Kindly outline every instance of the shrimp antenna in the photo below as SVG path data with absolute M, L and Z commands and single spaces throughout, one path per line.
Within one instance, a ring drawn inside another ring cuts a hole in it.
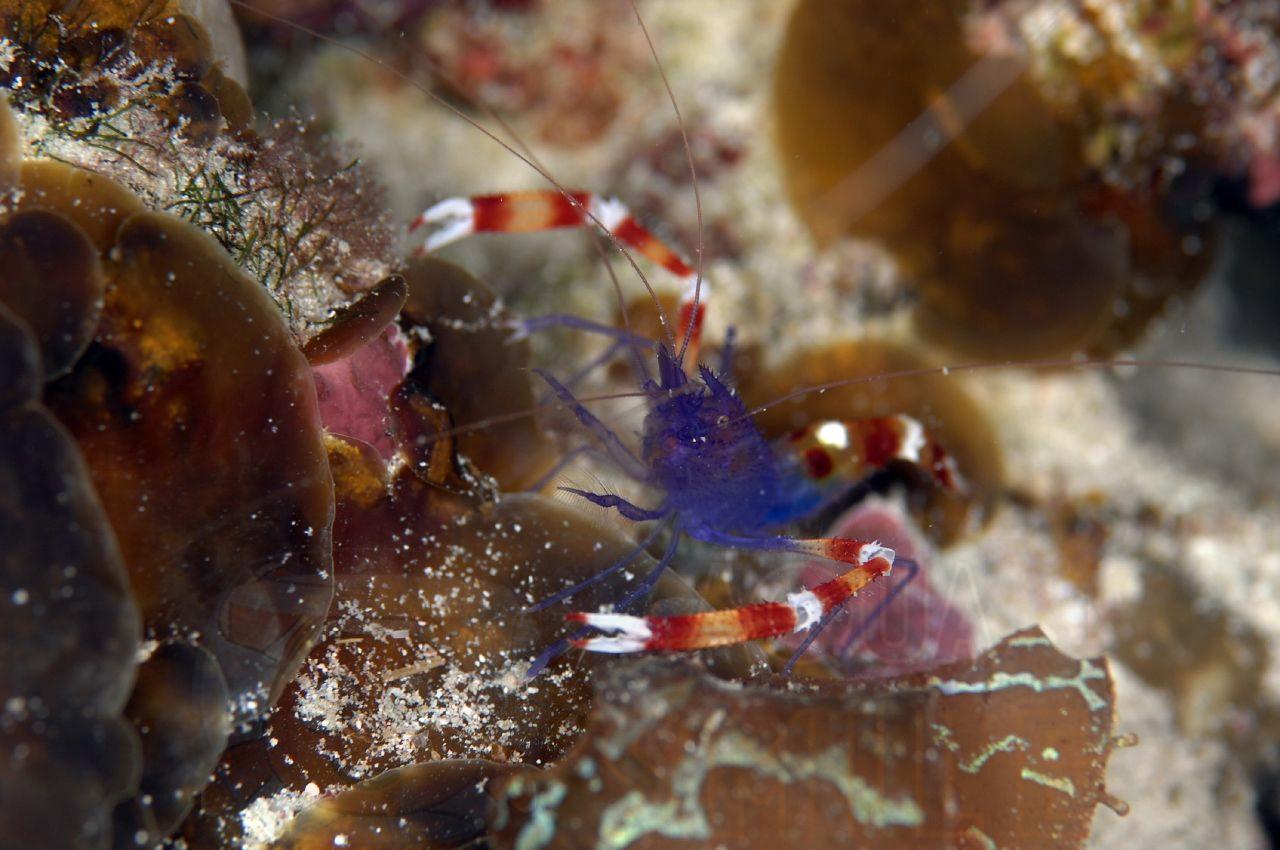
M 1040 370 L 1061 369 L 1095 369 L 1109 367 L 1174 368 L 1217 373 L 1274 377 L 1280 377 L 1280 369 L 1238 366 L 1191 361 L 1127 359 L 1064 359 L 974 362 L 955 365 L 896 370 L 875 375 L 853 377 L 799 388 L 749 410 L 723 425 L 761 413 L 776 405 L 809 395 L 845 387 L 885 381 L 937 375 L 946 376 L 953 373 L 989 371 L 1012 369 Z
M 557 399 L 536 404 L 518 411 L 486 417 L 434 433 L 424 444 L 430 444 L 449 437 L 453 437 L 475 432 L 497 425 L 530 418 L 545 410 L 563 408 L 565 403 Z M 585 404 L 631 398 L 652 398 L 656 393 L 640 390 L 574 398 L 578 403 Z
M 696 209 L 696 243 L 695 282 L 692 303 L 692 315 L 696 317 L 699 309 L 704 267 L 704 225 L 702 203 L 695 161 L 679 105 L 654 42 L 634 0 L 629 0 L 629 4 L 642 32 L 675 114 L 690 174 Z M 684 358 L 696 326 L 696 322 L 689 322 L 681 339 L 676 358 L 677 363 L 683 368 Z
M 516 146 L 524 147 L 510 126 L 492 109 L 485 104 L 477 103 L 478 107 L 497 122 L 517 140 L 516 145 L 508 142 L 443 97 L 416 81 L 413 77 L 367 51 L 309 27 L 260 8 L 244 0 L 228 0 L 229 4 L 276 23 L 303 33 L 316 40 L 348 52 L 376 65 L 402 81 L 481 133 L 538 174 L 563 196 L 569 204 L 600 229 L 617 250 L 622 253 L 658 308 L 658 319 L 669 346 L 675 348 L 675 339 L 668 319 L 658 300 L 656 292 L 628 249 L 609 231 L 595 214 L 580 201 L 529 153 L 518 150 Z M 460 92 L 465 90 L 456 83 L 428 57 L 422 55 L 433 75 Z

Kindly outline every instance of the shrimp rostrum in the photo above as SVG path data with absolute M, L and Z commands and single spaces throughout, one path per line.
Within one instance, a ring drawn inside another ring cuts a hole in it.
M 778 531 L 816 514 L 845 497 L 871 474 L 897 461 L 915 464 L 938 486 L 954 490 L 963 486 L 951 458 L 916 419 L 904 416 L 814 422 L 772 442 L 760 431 L 731 382 L 731 345 L 726 343 L 719 368 L 696 364 L 708 285 L 678 255 L 641 225 L 617 202 L 583 192 L 562 193 L 549 190 L 446 200 L 426 211 L 414 224 L 433 229 L 424 247 L 428 251 L 473 232 L 507 232 L 598 225 L 617 243 L 652 260 L 681 279 L 685 288 L 676 334 L 663 341 L 639 340 L 626 332 L 568 314 L 529 319 L 527 329 L 563 326 L 612 336 L 618 342 L 651 349 L 656 359 L 656 378 L 638 358 L 645 394 L 650 400 L 639 451 L 633 450 L 574 396 L 570 388 L 546 372 L 538 372 L 559 399 L 595 437 L 605 457 L 658 497 L 653 507 L 639 506 L 617 495 L 562 488 L 630 520 L 658 524 L 634 553 L 586 582 L 570 587 L 537 604 L 538 609 L 560 602 L 594 582 L 625 567 L 666 528 L 671 532 L 657 567 L 606 613 L 571 612 L 568 619 L 589 626 L 571 643 L 588 651 L 616 653 L 694 650 L 807 631 L 802 650 L 851 596 L 892 571 L 896 553 L 877 542 L 845 538 L 796 538 Z M 683 536 L 723 547 L 807 554 L 841 563 L 845 570 L 829 581 L 789 594 L 784 601 L 759 603 L 725 610 L 674 616 L 635 616 L 623 612 L 649 592 L 672 559 Z M 545 653 L 533 673 L 550 659 Z

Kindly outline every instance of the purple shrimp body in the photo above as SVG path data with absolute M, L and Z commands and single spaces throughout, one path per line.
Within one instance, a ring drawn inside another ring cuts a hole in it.
M 665 494 L 664 509 L 679 515 L 684 526 L 733 533 L 753 533 L 811 511 L 813 500 L 819 495 L 792 464 L 783 461 L 756 426 L 740 398 L 727 383 L 706 366 L 699 365 L 699 378 L 690 379 L 664 346 L 658 352 L 660 384 L 650 386 L 662 395 L 645 419 L 642 458 L 649 468 L 648 483 Z

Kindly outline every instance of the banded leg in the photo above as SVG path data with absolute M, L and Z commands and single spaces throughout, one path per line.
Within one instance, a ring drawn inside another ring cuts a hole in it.
M 650 592 L 674 558 L 679 544 L 680 530 L 675 528 L 662 557 L 651 571 L 614 606 L 615 611 L 622 610 Z M 585 627 L 575 631 L 570 637 L 559 639 L 542 651 L 534 660 L 525 675 L 526 681 L 531 680 L 540 674 L 549 663 L 573 646 L 579 645 L 583 635 L 589 632 L 589 628 Z M 649 541 L 647 540 L 634 550 L 637 556 L 644 551 Z M 615 614 L 605 616 L 624 616 Z
M 948 490 L 963 491 L 965 486 L 952 458 L 917 420 L 904 414 L 886 417 L 851 420 L 825 420 L 797 429 L 777 443 L 778 451 L 790 453 L 797 459 L 807 477 L 820 489 L 841 489 L 896 461 L 904 461 L 915 465 L 930 475 L 936 484 Z
M 789 594 L 785 602 L 760 603 L 727 610 L 666 617 L 639 617 L 610 613 L 572 613 L 568 618 L 599 630 L 603 635 L 574 641 L 574 645 L 590 651 L 616 653 L 701 649 L 800 632 L 815 626 L 866 585 L 891 571 L 895 552 L 876 543 L 842 538 L 805 539 L 785 538 L 740 538 L 705 531 L 691 535 L 710 542 L 743 547 L 806 553 L 850 564 L 852 568 L 835 578 L 807 590 Z
M 846 639 L 842 643 L 838 651 L 842 654 L 861 639 L 870 628 L 895 600 L 919 575 L 919 564 L 912 559 L 897 558 L 894 565 L 906 570 L 906 574 L 885 596 Z M 845 610 L 842 605 L 836 607 L 814 627 L 809 632 L 784 666 L 781 671 L 787 675 L 791 673 L 795 665 L 830 622 Z
M 622 202 L 589 192 L 575 191 L 564 194 L 554 190 L 531 190 L 443 200 L 425 211 L 409 225 L 411 232 L 425 226 L 432 229 L 418 253 L 429 253 L 469 235 L 487 232 L 515 233 L 583 227 L 596 222 L 619 242 L 667 270 L 684 284 L 677 341 L 685 347 L 689 361 L 696 362 L 706 301 L 710 293 L 708 281 L 699 279 L 695 271 L 669 246 L 641 224 Z

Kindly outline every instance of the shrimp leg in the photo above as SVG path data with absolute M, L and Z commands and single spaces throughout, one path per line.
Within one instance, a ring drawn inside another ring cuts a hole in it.
M 611 338 L 622 344 L 628 344 L 647 349 L 655 346 L 652 339 L 628 333 L 623 329 L 597 322 L 573 314 L 556 313 L 521 319 L 516 324 L 517 338 L 523 338 L 533 333 L 557 327 L 578 330 Z
M 694 272 L 673 249 L 638 222 L 625 205 L 617 199 L 602 197 L 592 192 L 576 191 L 565 194 L 549 189 L 521 191 L 443 200 L 427 209 L 410 226 L 411 231 L 427 225 L 433 229 L 423 244 L 422 252 L 433 252 L 446 245 L 472 234 L 487 232 L 517 233 L 579 227 L 597 224 L 620 242 L 661 266 L 680 279 L 692 279 Z
M 896 461 L 904 461 L 915 465 L 931 476 L 937 485 L 948 490 L 964 490 L 965 486 L 951 457 L 919 421 L 905 414 L 885 417 L 849 420 L 824 420 L 796 430 L 778 442 L 776 450 L 781 454 L 790 454 L 800 463 L 806 477 L 820 488 L 827 486 L 840 488 Z
M 580 445 L 568 451 L 546 472 L 524 491 L 530 493 L 539 493 L 568 467 L 580 457 L 587 455 L 604 456 L 596 447 L 587 445 Z
M 444 200 L 427 209 L 410 226 L 411 231 L 425 226 L 432 229 L 418 253 L 429 253 L 472 234 L 487 232 L 517 233 L 598 225 L 620 243 L 664 268 L 684 284 L 678 336 L 690 361 L 696 361 L 709 286 L 670 246 L 642 225 L 621 201 L 584 191 L 564 193 L 553 190 L 529 190 Z
M 885 596 L 842 643 L 839 650 L 840 654 L 844 653 L 857 642 L 894 601 L 919 575 L 919 564 L 912 559 L 897 558 L 894 565 L 906 570 L 906 574 Z M 842 605 L 838 605 L 822 617 L 819 623 L 810 629 L 808 633 L 782 669 L 783 674 L 790 674 L 795 665 L 830 622 L 846 609 Z
M 654 567 L 637 586 L 631 589 L 626 596 L 613 607 L 615 611 L 624 609 L 649 592 L 672 562 L 676 553 L 680 537 L 679 528 L 674 530 L 663 555 Z M 583 628 L 576 631 L 572 636 L 558 640 L 544 650 L 535 658 L 525 676 L 527 681 L 535 678 L 552 661 L 572 646 L 579 645 L 583 635 L 588 632 L 589 628 Z M 652 534 L 645 542 L 637 546 L 636 555 L 642 552 L 652 538 Z M 601 614 L 600 617 L 627 617 L 620 614 Z M 611 568 L 606 572 L 610 572 L 615 568 Z
M 663 510 L 650 510 L 642 508 L 616 495 L 598 494 L 571 487 L 560 487 L 561 491 L 577 495 L 601 507 L 616 509 L 621 516 L 634 521 L 645 521 L 663 518 L 669 516 L 669 511 Z
M 603 635 L 574 641 L 574 645 L 590 651 L 616 653 L 658 650 L 666 651 L 702 649 L 809 630 L 870 582 L 890 572 L 895 552 L 876 543 L 843 538 L 743 538 L 702 529 L 689 531 L 690 535 L 705 541 L 742 548 L 800 552 L 847 563 L 853 568 L 811 589 L 789 594 L 785 602 L 760 603 L 727 610 L 663 617 L 639 617 L 608 613 L 571 613 L 567 618 L 597 629 Z
M 671 526 L 670 519 L 654 527 L 628 554 L 613 564 L 588 578 L 577 583 L 531 605 L 527 610 L 533 612 L 544 610 L 574 595 L 626 567 L 647 551 L 648 547 L 662 531 Z
M 573 411 L 578 420 L 602 442 L 611 460 L 632 477 L 644 480 L 648 474 L 648 469 L 640 459 L 623 444 L 620 438 L 575 398 L 570 390 L 549 373 L 537 368 L 534 372 L 547 383 L 559 399 Z

